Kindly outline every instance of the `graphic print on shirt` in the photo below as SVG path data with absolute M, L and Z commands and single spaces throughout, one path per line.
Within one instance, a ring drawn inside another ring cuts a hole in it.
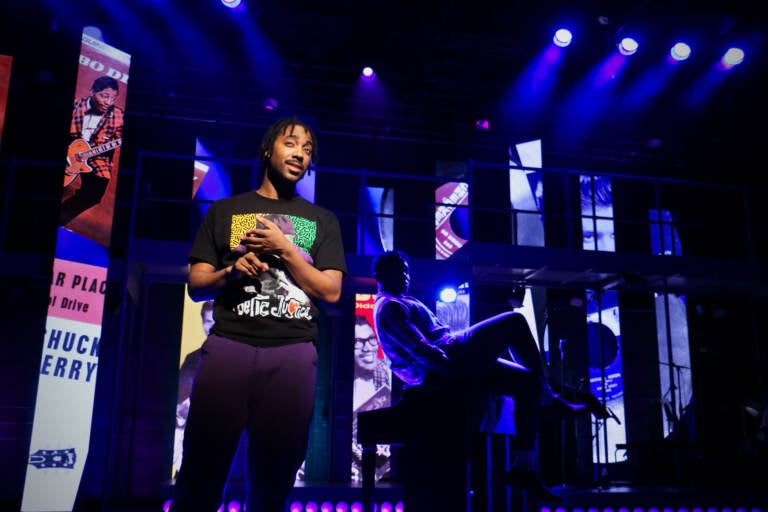
M 282 318 L 311 320 L 311 301 L 304 291 L 295 284 L 284 269 L 279 256 L 270 256 L 268 261 L 270 269 L 253 279 L 243 290 L 249 297 L 236 306 L 235 312 L 238 316 Z M 308 252 L 315 240 L 317 231 L 316 223 L 304 218 L 283 214 L 254 213 L 233 215 L 230 234 L 230 246 L 234 252 L 241 252 L 243 247 L 240 243 L 240 236 L 257 225 L 256 216 L 262 217 L 276 224 L 287 238 L 297 247 L 306 261 L 312 264 L 312 259 Z

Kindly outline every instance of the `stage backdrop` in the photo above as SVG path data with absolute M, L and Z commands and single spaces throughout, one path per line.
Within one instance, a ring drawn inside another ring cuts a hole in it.
M 121 139 L 114 139 L 108 149 L 89 148 L 89 135 L 73 139 L 67 154 L 67 165 L 63 173 L 63 202 L 83 180 L 69 171 L 76 166 L 79 173 L 96 173 L 92 158 L 101 155 L 112 156 L 112 170 L 106 176 L 107 182 L 99 200 L 59 228 L 42 353 L 34 418 L 21 511 L 69 511 L 73 509 L 88 452 L 102 327 L 102 317 L 107 283 L 108 255 Z M 122 124 L 130 62 L 129 55 L 83 33 L 76 86 L 75 101 L 90 96 L 94 81 L 104 76 L 114 79 L 118 85 L 119 94 L 115 97 L 111 89 L 104 94 L 114 107 L 98 121 L 87 114 L 81 116 L 82 127 L 98 133 L 103 123 Z M 73 108 L 73 122 L 76 116 Z

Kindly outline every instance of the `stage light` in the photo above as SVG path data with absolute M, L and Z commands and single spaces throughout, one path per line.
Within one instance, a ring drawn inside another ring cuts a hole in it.
M 352 503 L 351 508 L 351 512 L 363 512 L 363 508 L 364 508 L 361 502 L 356 501 Z
M 553 43 L 560 47 L 567 47 L 572 41 L 572 33 L 568 29 L 562 28 L 556 31 L 553 37 Z
M 671 48 L 670 53 L 671 57 L 676 61 L 683 61 L 689 58 L 691 53 L 691 49 L 690 46 L 683 42 L 678 42 Z
M 439 301 L 446 303 L 452 303 L 456 301 L 458 294 L 457 290 L 453 287 L 449 286 L 442 289 L 439 294 Z
M 385 502 L 382 502 L 380 508 L 379 507 L 380 512 L 393 512 L 393 507 L 391 503 L 387 501 L 383 501 Z
M 164 500 L 162 507 L 163 512 L 169 512 L 170 508 L 171 505 L 173 500 L 168 499 L 170 500 Z
M 362 69 L 361 76 L 361 78 L 366 81 L 369 81 L 375 79 L 376 75 L 376 74 L 372 67 L 367 66 Z
M 733 47 L 727 50 L 720 61 L 722 65 L 725 69 L 729 69 L 742 63 L 745 56 L 744 52 L 741 48 Z
M 278 100 L 274 98 L 269 97 L 264 99 L 264 108 L 271 111 L 278 110 L 276 109 L 280 106 Z
M 227 509 L 226 507 L 227 512 L 240 512 L 241 508 L 241 506 L 240 502 L 233 500 L 227 504 Z
M 318 512 L 319 508 L 317 502 L 313 501 L 308 501 L 305 505 L 305 512 Z
M 302 512 L 303 508 L 302 503 L 298 501 L 294 501 L 290 504 L 289 508 L 289 512 Z
M 320 512 L 334 512 L 333 508 L 334 508 L 332 503 L 328 501 L 324 501 L 320 506 Z
M 395 512 L 404 512 L 404 505 L 402 501 L 400 501 L 396 503 L 395 508 Z
M 624 37 L 618 45 L 618 49 L 621 54 L 626 56 L 633 55 L 637 51 L 638 47 L 638 42 L 634 39 L 630 37 Z
M 490 124 L 488 120 L 486 119 L 480 119 L 475 122 L 475 126 L 476 130 L 481 131 L 487 131 L 489 130 Z
M 335 512 L 348 512 L 349 510 L 349 506 L 347 502 L 345 501 L 338 501 L 336 505 Z
M 221 0 L 221 2 L 224 6 L 228 8 L 233 9 L 237 7 L 241 4 L 241 0 Z

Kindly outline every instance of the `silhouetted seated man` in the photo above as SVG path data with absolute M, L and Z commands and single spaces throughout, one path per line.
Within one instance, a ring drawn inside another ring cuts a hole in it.
M 514 420 L 517 449 L 515 463 L 506 480 L 510 485 L 524 488 L 541 499 L 556 500 L 561 499 L 543 484 L 536 469 L 536 442 L 542 410 L 546 407 L 562 417 L 588 411 L 585 405 L 568 403 L 554 392 L 548 383 L 544 363 L 526 320 L 521 314 L 511 311 L 502 313 L 475 324 L 460 332 L 453 332 L 421 301 L 407 294 L 410 283 L 409 257 L 401 251 L 389 251 L 375 257 L 371 267 L 379 288 L 374 307 L 375 326 L 382 348 L 391 360 L 391 369 L 407 386 L 474 386 L 514 398 Z

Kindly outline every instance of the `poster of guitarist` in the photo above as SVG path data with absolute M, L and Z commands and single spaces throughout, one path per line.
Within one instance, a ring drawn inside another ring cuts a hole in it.
M 82 213 L 101 203 L 113 176 L 117 148 L 121 146 L 124 124 L 124 110 L 116 104 L 120 92 L 118 80 L 108 76 L 102 76 L 94 80 L 90 88 L 90 95 L 75 100 L 70 130 L 71 140 L 69 145 L 63 183 L 64 189 L 61 207 L 60 225 L 66 226 Z M 99 212 L 95 211 L 91 224 L 98 223 Z M 111 210 L 106 218 L 111 221 Z

